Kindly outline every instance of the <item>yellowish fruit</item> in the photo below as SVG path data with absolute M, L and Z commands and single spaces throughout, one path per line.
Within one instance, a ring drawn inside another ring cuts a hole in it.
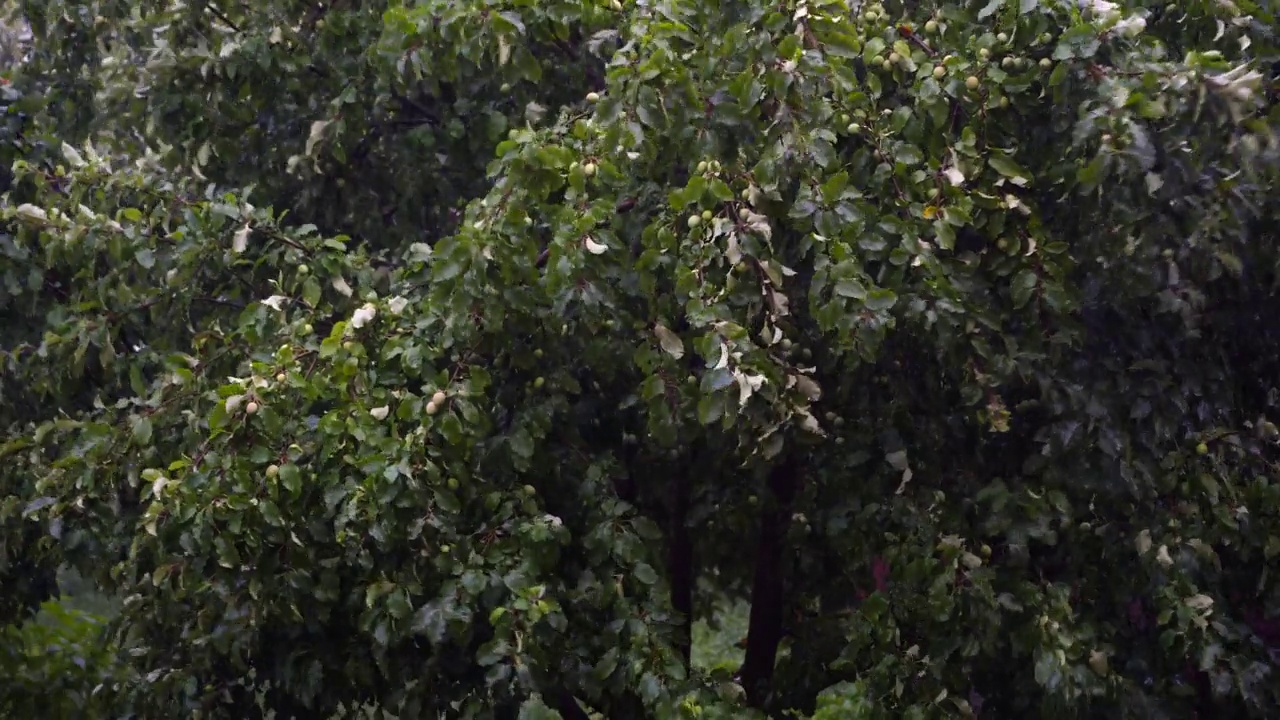
M 438 406 L 443 404 L 446 399 L 446 393 L 441 390 L 437 390 L 433 395 L 430 401 Z
M 247 415 L 253 415 L 257 413 L 259 409 L 258 402 L 251 401 L 245 405 L 245 411 Z
M 934 68 L 932 73 L 934 78 L 940 80 L 945 77 L 946 73 L 946 69 L 939 65 Z
M 702 221 L 701 216 L 697 215 L 691 215 L 687 220 L 687 226 L 691 229 L 696 228 L 701 225 Z
M 587 162 L 582 168 L 583 174 L 587 177 L 592 177 L 597 171 L 597 167 L 595 163 Z
M 930 34 L 934 34 L 939 30 L 939 26 L 936 20 L 930 20 L 925 23 L 924 28 L 926 33 Z
M 433 402 L 428 402 L 425 408 L 426 413 L 429 415 L 433 415 L 437 413 L 439 409 L 439 405 Z
M 266 471 L 266 475 L 270 478 L 274 478 L 278 475 L 279 471 L 278 465 L 272 464 L 267 467 Z
M 590 103 L 595 103 L 599 101 L 600 97 L 599 93 L 593 92 L 589 92 L 586 96 L 586 100 Z
M 710 210 L 704 210 L 701 214 L 701 216 L 704 221 L 708 221 L 712 219 L 713 215 Z
M 966 87 L 970 90 L 975 90 L 979 87 L 980 81 L 976 76 L 967 76 L 965 83 Z
M 1197 454 L 1202 455 L 1207 455 L 1209 451 L 1209 448 L 1207 444 L 1202 442 L 1196 446 L 1196 450 Z

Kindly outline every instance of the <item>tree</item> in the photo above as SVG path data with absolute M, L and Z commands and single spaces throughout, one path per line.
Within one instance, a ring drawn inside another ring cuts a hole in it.
M 12 86 L 30 121 L 5 139 L 16 162 L 4 212 L 1 375 L 4 584 L 33 568 L 77 567 L 125 601 L 111 631 L 122 662 L 99 693 L 123 714 L 330 717 L 373 705 L 401 717 L 705 717 L 1164 716 L 1222 713 L 1261 717 L 1276 705 L 1277 584 L 1266 568 L 1280 550 L 1280 485 L 1276 214 L 1269 192 L 1278 175 L 1275 18 L 1253 3 L 888 3 L 857 7 L 838 1 L 455 3 L 359 6 L 102 4 L 81 12 L 55 0 L 25 10 L 41 43 Z M 740 668 L 694 666 L 692 622 L 733 601 L 751 603 Z M 51 590 L 15 582 L 0 607 L 14 620 Z

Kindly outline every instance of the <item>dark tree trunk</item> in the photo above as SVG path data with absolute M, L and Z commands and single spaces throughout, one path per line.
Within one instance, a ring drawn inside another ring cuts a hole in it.
M 785 459 L 770 474 L 768 481 L 769 493 L 761 511 L 759 543 L 756 557 L 745 661 L 742 667 L 741 679 L 749 704 L 756 708 L 762 708 L 770 693 L 770 687 L 783 630 L 785 589 L 784 584 L 785 575 L 784 556 L 786 535 L 792 512 L 792 506 L 801 484 L 799 464 L 795 459 Z
M 672 481 L 671 504 L 668 533 L 669 540 L 668 559 L 672 607 L 681 616 L 678 640 L 678 648 L 686 664 L 690 663 L 691 655 L 694 586 L 695 580 L 693 542 L 688 528 L 688 514 L 691 501 L 692 486 L 691 471 L 676 472 Z

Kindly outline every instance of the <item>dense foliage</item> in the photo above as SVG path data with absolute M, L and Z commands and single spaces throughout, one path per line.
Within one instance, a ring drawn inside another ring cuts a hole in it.
M 0 141 L 7 176 L 0 258 L 0 619 L 29 689 L 66 658 L 32 648 L 63 644 L 90 661 L 50 691 L 103 717 L 338 717 L 375 709 L 403 718 L 945 717 L 1263 717 L 1279 705 L 1280 556 L 1280 226 L 1272 191 L 1280 176 L 1276 19 L 1259 3 L 1012 0 L 852 3 L 847 0 L 625 0 L 197 3 L 28 0 L 21 9 L 38 41 L 7 77 Z M 70 566 L 122 603 L 104 638 L 72 614 L 59 631 L 30 618 Z M 0 711 L 23 713 L 23 692 L 0 696 Z M 748 602 L 741 650 L 726 645 Z

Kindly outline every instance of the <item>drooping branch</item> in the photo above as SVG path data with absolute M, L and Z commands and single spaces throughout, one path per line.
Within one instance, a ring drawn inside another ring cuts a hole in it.
M 742 667 L 741 680 L 750 706 L 761 708 L 770 694 L 772 677 L 782 636 L 785 605 L 785 540 L 795 498 L 801 485 L 801 463 L 795 457 L 787 457 L 772 470 L 767 481 L 769 493 L 761 509 L 759 538 L 756 556 L 745 660 Z

